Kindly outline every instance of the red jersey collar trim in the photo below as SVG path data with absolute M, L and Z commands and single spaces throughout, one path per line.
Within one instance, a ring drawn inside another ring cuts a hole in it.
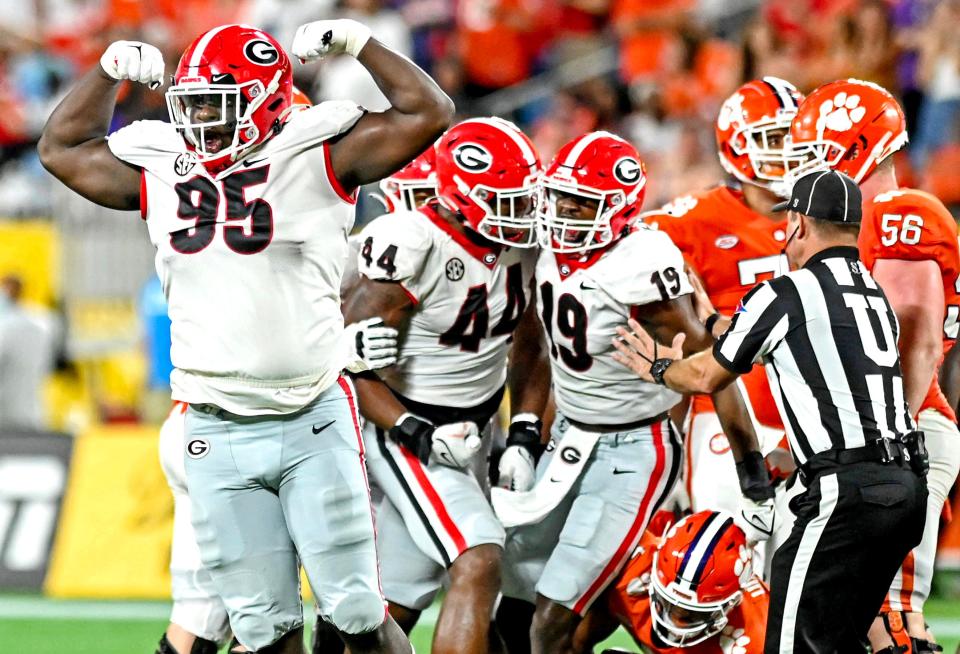
M 495 266 L 502 251 L 501 246 L 489 242 L 485 243 L 478 242 L 483 238 L 478 235 L 474 238 L 463 232 L 458 230 L 438 213 L 435 202 L 431 202 L 420 208 L 420 212 L 428 218 L 434 225 L 447 234 L 473 257 L 491 269 Z
M 565 278 L 577 271 L 587 269 L 599 261 L 605 253 L 609 251 L 609 247 L 605 248 L 597 249 L 584 254 L 576 253 L 554 253 L 555 259 L 561 278 Z

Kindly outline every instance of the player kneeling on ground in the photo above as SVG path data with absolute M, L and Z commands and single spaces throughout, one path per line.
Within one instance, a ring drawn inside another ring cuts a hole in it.
M 657 654 L 732 654 L 762 654 L 769 596 L 765 585 L 753 570 L 753 554 L 742 530 L 735 525 L 731 514 L 703 511 L 686 517 L 672 527 L 657 518 L 664 516 L 668 520 L 673 516 L 662 512 L 655 518 L 629 563 L 616 583 L 586 616 L 576 635 L 576 651 L 589 651 L 621 624 L 643 650 Z M 666 533 L 658 536 L 659 528 L 667 528 Z

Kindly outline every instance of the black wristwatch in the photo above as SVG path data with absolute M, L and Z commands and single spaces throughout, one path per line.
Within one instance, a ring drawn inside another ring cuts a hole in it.
M 663 377 L 666 371 L 675 360 L 668 358 L 658 358 L 651 364 L 650 373 L 655 383 L 661 385 L 666 385 Z
M 713 335 L 713 329 L 718 321 L 723 316 L 719 312 L 715 312 L 707 317 L 703 324 L 705 328 L 712 337 Z

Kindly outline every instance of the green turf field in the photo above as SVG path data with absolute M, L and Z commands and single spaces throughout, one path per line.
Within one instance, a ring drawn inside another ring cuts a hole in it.
M 151 654 L 165 626 L 169 604 L 162 602 L 60 601 L 31 596 L 15 595 L 0 595 L 0 651 L 7 654 Z M 947 654 L 954 654 L 960 642 L 960 601 L 951 602 L 931 600 L 926 607 L 934 631 L 938 633 Z M 430 635 L 437 613 L 435 607 L 426 612 L 413 634 L 413 643 L 420 654 L 429 652 Z M 633 650 L 632 641 L 623 632 L 619 632 L 606 643 Z

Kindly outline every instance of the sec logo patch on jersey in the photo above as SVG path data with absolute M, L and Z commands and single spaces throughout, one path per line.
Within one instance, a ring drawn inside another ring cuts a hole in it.
M 448 280 L 456 282 L 462 279 L 465 273 L 465 267 L 463 261 L 457 257 L 453 257 L 446 262 L 445 269 L 445 273 Z
M 193 169 L 197 162 L 197 156 L 192 152 L 185 152 L 177 156 L 174 163 L 174 170 L 177 175 L 181 176 L 185 176 Z

